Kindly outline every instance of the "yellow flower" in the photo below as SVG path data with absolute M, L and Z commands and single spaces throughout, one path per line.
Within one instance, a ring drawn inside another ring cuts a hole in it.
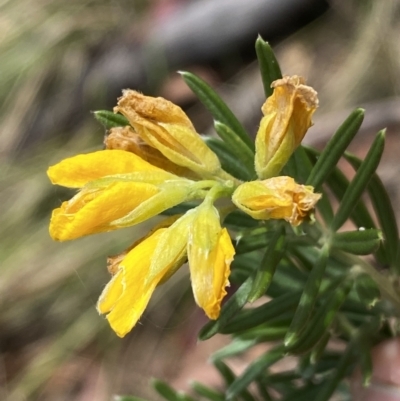
M 267 220 L 268 219 L 284 219 L 294 226 L 299 225 L 308 215 L 322 195 L 320 194 L 315 194 L 312 187 L 297 184 L 292 177 L 279 176 L 262 181 L 254 181 L 245 183 L 239 186 L 234 193 L 232 199 L 235 205 L 240 209 L 255 219 Z
M 100 314 L 107 314 L 107 318 L 111 326 L 118 336 L 123 337 L 133 328 L 144 311 L 156 286 L 168 279 L 184 262 L 188 253 L 189 257 L 191 278 L 196 301 L 205 311 L 210 318 L 216 319 L 219 314 L 221 302 L 226 293 L 225 288 L 228 284 L 229 266 L 233 258 L 234 252 L 227 230 L 222 230 L 215 219 L 219 220 L 217 212 L 211 209 L 207 211 L 202 206 L 191 210 L 177 220 L 169 228 L 160 228 L 141 241 L 122 258 L 112 260 L 112 270 L 114 274 L 110 282 L 105 288 L 99 300 L 97 307 Z M 211 217 L 211 223 L 201 220 L 205 217 Z M 211 240 L 207 239 L 207 234 L 211 234 Z M 210 212 L 215 216 L 205 216 Z
M 220 313 L 221 303 L 226 294 L 225 287 L 229 286 L 228 278 L 230 273 L 230 265 L 233 260 L 235 252 L 229 235 L 226 229 L 222 229 L 220 225 L 220 218 L 217 209 L 211 204 L 205 202 L 199 206 L 194 220 L 190 229 L 188 248 L 188 255 L 193 292 L 197 304 L 202 307 L 210 319 L 217 319 Z
M 79 155 L 62 161 L 56 165 L 49 168 L 48 173 L 52 183 L 74 188 L 82 188 L 80 192 L 67 202 L 63 202 L 60 208 L 54 210 L 52 216 L 50 224 L 50 234 L 53 239 L 62 241 L 73 239 L 90 234 L 113 230 L 118 228 L 136 224 L 160 213 L 165 210 L 190 198 L 193 194 L 191 187 L 192 181 L 179 177 L 153 166 L 134 154 L 119 150 L 106 150 L 83 155 Z
M 160 97 L 156 98 L 145 96 L 133 90 L 126 90 L 118 101 L 118 105 L 114 108 L 114 112 L 119 112 L 127 118 L 137 134 L 147 143 L 161 152 L 164 156 L 177 165 L 185 167 L 193 171 L 201 177 L 206 178 L 223 177 L 225 180 L 229 175 L 222 170 L 218 157 L 207 146 L 195 130 L 191 122 L 180 107 Z
M 318 105 L 318 101 L 317 94 L 313 88 L 306 86 L 303 77 L 295 76 L 287 77 L 274 81 L 271 86 L 274 88 L 274 92 L 266 101 L 262 107 L 263 117 L 257 134 L 255 144 L 256 146 L 255 167 L 257 174 L 260 179 L 266 179 L 278 175 L 281 170 L 304 137 L 307 130 L 312 124 L 311 118 Z

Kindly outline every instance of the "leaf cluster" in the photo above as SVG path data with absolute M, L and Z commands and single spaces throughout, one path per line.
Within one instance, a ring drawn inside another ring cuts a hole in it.
M 365 386 L 369 383 L 372 374 L 371 347 L 384 339 L 398 334 L 395 323 L 400 315 L 400 294 L 396 286 L 400 269 L 399 235 L 394 212 L 387 192 L 376 173 L 384 149 L 385 130 L 378 132 L 363 161 L 346 150 L 359 130 L 364 117 L 364 110 L 356 108 L 340 126 L 322 152 L 300 145 L 284 169 L 284 174 L 293 177 L 297 182 L 310 185 L 323 195 L 316 208 L 315 216 L 299 228 L 278 221 L 256 222 L 239 212 L 229 214 L 224 223 L 236 234 L 236 257 L 232 267 L 231 282 L 236 289 L 224 305 L 219 319 L 206 324 L 198 334 L 201 342 L 217 334 L 230 335 L 232 342 L 212 355 L 212 362 L 226 385 L 225 390 L 215 390 L 198 383 L 193 383 L 193 396 L 177 392 L 166 383 L 156 380 L 152 383 L 155 389 L 167 401 L 189 401 L 201 398 L 213 401 L 234 400 L 328 400 L 336 392 L 347 392 L 344 379 L 349 376 L 356 365 L 360 366 Z M 214 118 L 216 131 L 220 138 L 209 138 L 206 143 L 218 155 L 225 170 L 242 180 L 253 180 L 255 174 L 253 165 L 254 145 L 241 124 L 214 90 L 193 74 L 182 72 L 183 78 Z M 266 96 L 271 95 L 271 82 L 281 77 L 279 65 L 268 43 L 258 38 L 255 46 Z M 250 363 L 243 373 L 236 376 L 225 361 L 260 344 L 265 344 L 265 352 Z M 270 370 L 271 366 L 288 356 L 296 357 L 297 364 L 295 368 L 277 373 Z M 344 158 L 354 168 L 355 176 L 350 181 L 337 164 Z M 95 116 L 108 127 L 115 122 L 106 112 L 99 112 Z M 243 307 L 262 297 L 266 301 L 248 309 Z M 332 344 L 342 344 L 334 349 Z

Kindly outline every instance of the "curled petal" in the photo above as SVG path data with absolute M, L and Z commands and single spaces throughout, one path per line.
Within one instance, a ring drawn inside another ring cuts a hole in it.
M 119 263 L 118 270 L 104 290 L 99 299 L 97 306 L 99 313 L 107 315 L 107 319 L 118 336 L 123 337 L 134 327 L 144 311 L 156 286 L 163 280 L 183 264 L 185 253 L 186 241 L 182 242 L 177 241 L 169 243 L 168 254 L 157 254 L 156 249 L 162 246 L 169 229 L 163 228 L 157 230 L 127 253 L 123 260 Z
M 114 110 L 124 115 L 128 120 L 142 140 L 159 151 L 168 159 L 179 166 L 186 167 L 202 177 L 210 177 L 217 175 L 221 172 L 221 166 L 218 158 L 207 146 L 194 129 L 189 119 L 181 108 L 162 98 L 156 98 L 145 96 L 137 92 L 130 90 L 126 90 L 123 94 Z
M 256 138 L 256 150 L 255 165 L 257 174 L 260 179 L 266 179 L 277 175 L 288 160 L 294 151 L 303 139 L 308 129 L 312 124 L 311 118 L 318 105 L 318 101 L 317 94 L 314 89 L 306 85 L 302 77 L 295 76 L 287 77 L 274 81 L 272 85 L 274 92 L 266 101 L 262 107 L 263 116 Z
M 188 244 L 188 254 L 191 278 L 193 291 L 196 302 L 206 313 L 210 319 L 217 319 L 220 313 L 221 303 L 227 292 L 225 288 L 229 285 L 230 265 L 233 259 L 235 252 L 229 235 L 226 229 L 221 229 L 218 212 L 213 206 L 205 206 L 201 205 L 197 217 L 192 225 L 190 233 L 190 240 Z
M 271 219 L 284 219 L 294 226 L 299 225 L 308 215 L 322 195 L 313 192 L 313 187 L 301 185 L 297 184 L 291 177 L 280 176 L 261 181 L 254 181 L 245 183 L 239 186 L 234 193 L 232 199 L 236 206 L 255 219 L 260 219 L 264 220 Z
M 104 141 L 107 149 L 121 149 L 135 154 L 141 157 L 142 159 L 159 168 L 172 173 L 180 177 L 195 178 L 195 174 L 188 169 L 180 166 L 167 159 L 160 151 L 144 142 L 138 134 L 130 127 L 126 126 L 127 127 L 116 127 L 111 129 Z
M 74 239 L 90 234 L 109 231 L 119 227 L 110 225 L 110 223 L 127 215 L 141 204 L 157 194 L 159 190 L 156 186 L 144 183 L 128 182 L 117 182 L 101 190 L 83 190 L 69 201 L 63 203 L 60 208 L 54 210 L 51 218 L 50 227 L 50 234 L 53 239 L 61 241 Z
M 152 165 L 133 153 L 126 152 L 122 150 L 103 150 L 87 154 L 79 155 L 69 158 L 63 160 L 57 164 L 49 167 L 47 173 L 52 183 L 72 188 L 80 188 L 89 182 L 95 180 L 112 175 L 144 171 L 150 172 L 151 171 L 158 172 L 160 169 Z

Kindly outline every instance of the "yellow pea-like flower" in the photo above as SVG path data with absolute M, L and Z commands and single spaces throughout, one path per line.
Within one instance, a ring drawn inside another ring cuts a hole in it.
M 106 150 L 83 155 L 79 155 L 62 161 L 56 165 L 49 168 L 48 173 L 52 183 L 75 188 L 83 188 L 70 200 L 62 203 L 61 207 L 54 210 L 50 221 L 50 234 L 53 239 L 61 241 L 75 239 L 86 235 L 108 231 L 136 224 L 156 215 L 169 208 L 189 199 L 193 192 L 191 188 L 192 181 L 171 174 L 148 163 L 135 154 L 119 150 Z
M 143 95 L 133 90 L 126 90 L 118 101 L 118 105 L 114 108 L 114 112 L 119 112 L 127 118 L 137 134 L 147 143 L 162 153 L 167 159 L 180 166 L 188 168 L 203 178 L 211 178 L 221 176 L 226 179 L 227 175 L 222 169 L 218 158 L 214 152 L 210 150 L 195 130 L 190 120 L 180 107 L 165 99 L 160 97 L 156 98 Z
M 106 314 L 110 325 L 119 337 L 124 337 L 134 326 L 140 318 L 150 300 L 153 291 L 167 273 L 181 266 L 185 259 L 186 246 L 186 242 L 175 242 L 170 248 L 169 254 L 157 263 L 152 263 L 152 258 L 159 243 L 165 233 L 169 229 L 163 228 L 156 231 L 150 236 L 141 242 L 129 252 L 127 254 L 120 263 L 116 272 L 101 294 L 97 306 L 99 313 Z
M 217 209 L 211 204 L 204 202 L 198 209 L 196 217 L 191 225 L 188 246 L 188 255 L 192 286 L 193 291 L 196 302 L 206 313 L 210 319 L 217 319 L 220 313 L 221 303 L 227 292 L 225 288 L 229 285 L 230 265 L 233 260 L 235 252 L 229 235 L 226 229 L 222 229 L 220 225 L 220 218 Z
M 308 129 L 312 124 L 312 116 L 318 105 L 318 100 L 316 91 L 305 84 L 305 80 L 301 77 L 297 76 L 285 76 L 284 78 L 274 81 L 271 86 L 274 90 L 273 94 L 268 98 L 262 107 L 262 111 L 264 116 L 261 120 L 255 143 L 256 148 L 255 163 L 255 168 L 259 179 L 265 179 L 277 176 L 294 151 L 299 145 L 303 139 Z
M 229 285 L 230 266 L 235 252 L 227 230 L 221 228 L 217 210 L 211 205 L 203 205 L 189 211 L 180 217 L 169 218 L 149 235 L 136 243 L 121 255 L 110 259 L 110 272 L 114 275 L 103 291 L 97 305 L 98 313 L 107 314 L 107 318 L 113 330 L 121 337 L 127 334 L 135 325 L 144 311 L 156 287 L 169 279 L 188 257 L 193 291 L 196 302 L 212 320 L 219 317 L 222 300 L 226 294 L 225 287 Z
M 310 186 L 301 185 L 296 183 L 292 177 L 280 176 L 265 180 L 248 182 L 241 185 L 236 189 L 233 195 L 232 200 L 237 207 L 255 219 L 261 220 L 276 219 L 284 219 L 294 226 L 299 225 L 308 215 L 322 195 L 313 192 L 314 188 Z

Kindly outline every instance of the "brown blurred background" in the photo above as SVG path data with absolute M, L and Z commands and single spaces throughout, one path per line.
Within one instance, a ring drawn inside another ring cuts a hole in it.
M 212 120 L 175 71 L 189 69 L 216 87 L 253 136 L 256 131 L 264 98 L 253 45 L 259 33 L 273 45 L 284 73 L 303 75 L 319 93 L 320 107 L 315 116 L 315 125 L 307 135 L 306 143 L 322 147 L 353 108 L 361 106 L 367 110 L 365 123 L 352 147 L 354 152 L 364 156 L 376 130 L 386 127 L 388 144 L 379 171 L 388 188 L 399 216 L 400 184 L 399 180 L 400 126 L 400 0 L 347 0 L 200 0 L 116 1 L 7 0 L 0 3 L 0 114 L 1 118 L 0 151 L 0 391 L 0 400 L 62 400 L 97 401 L 110 400 L 114 394 L 129 394 L 156 399 L 149 385 L 151 376 L 166 379 L 184 389 L 190 378 L 217 384 L 217 377 L 205 361 L 212 349 L 228 340 L 222 337 L 196 345 L 196 333 L 205 321 L 202 312 L 195 308 L 190 292 L 187 274 L 184 268 L 170 281 L 158 289 L 141 323 L 124 339 L 118 339 L 95 309 L 96 300 L 107 280 L 106 257 L 122 250 L 151 227 L 151 222 L 141 226 L 66 243 L 54 243 L 49 237 L 47 229 L 50 211 L 71 195 L 71 191 L 51 186 L 45 174 L 47 166 L 65 157 L 102 148 L 104 130 L 91 116 L 90 111 L 112 108 L 123 88 L 139 89 L 147 94 L 164 96 L 185 108 L 199 132 L 212 134 Z M 234 359 L 231 364 L 239 370 L 246 363 L 246 359 Z

